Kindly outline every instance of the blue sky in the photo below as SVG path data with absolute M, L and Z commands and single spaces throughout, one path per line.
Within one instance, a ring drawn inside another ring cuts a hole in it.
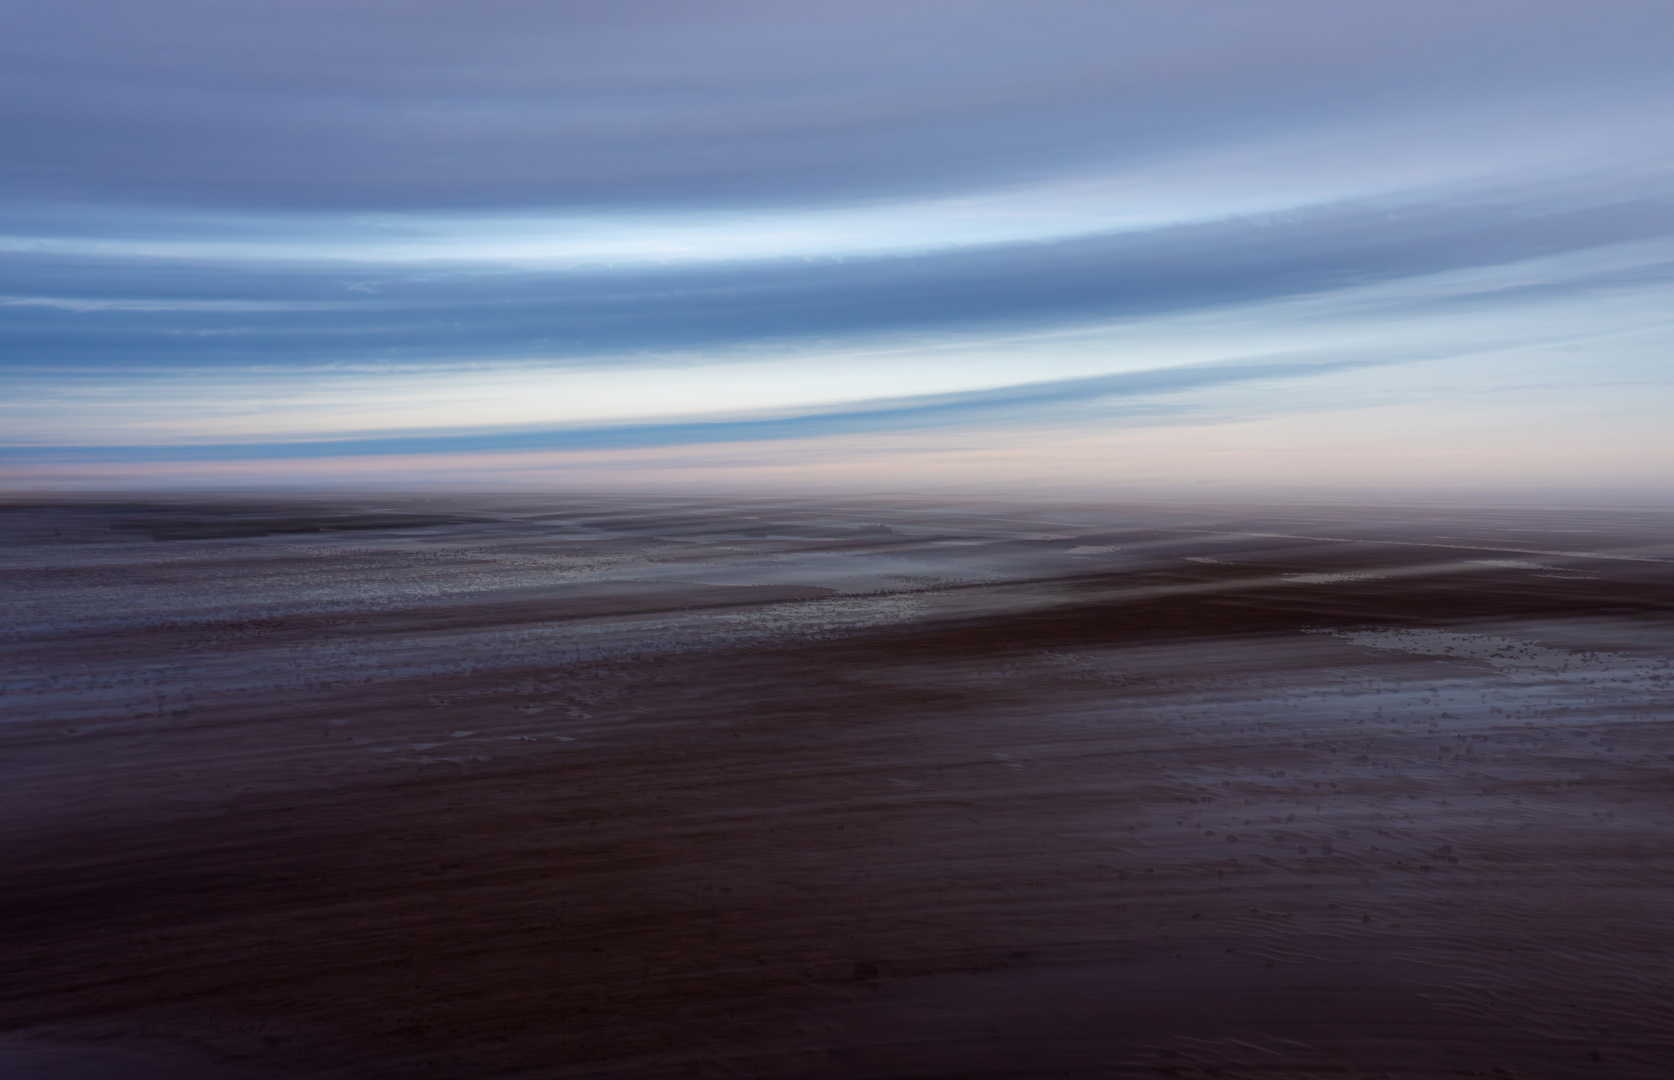
M 1608 491 L 1612 498 L 1667 498 L 1674 396 L 1674 7 L 1654 2 L 1108 2 L 722 3 L 24 2 L 0 23 L 0 484 L 15 487 L 444 485 L 1163 490 L 1179 489 Z

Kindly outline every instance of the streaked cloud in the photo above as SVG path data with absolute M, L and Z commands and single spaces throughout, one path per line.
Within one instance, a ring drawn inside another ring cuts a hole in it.
M 167 0 L 141 9 L 106 2 L 16 6 L 0 58 L 0 467 L 21 483 L 73 464 L 213 463 L 250 474 L 256 461 L 739 447 L 819 446 L 889 471 L 867 438 L 1003 444 L 1034 431 L 1034 446 L 1069 445 L 1087 432 L 1274 422 L 1358 410 L 1478 416 L 1504 433 L 1537 387 L 1564 388 L 1578 444 L 1674 385 L 1658 358 L 1674 296 L 1674 8 L 1639 2 L 1214 3 L 765 4 L 254 3 Z

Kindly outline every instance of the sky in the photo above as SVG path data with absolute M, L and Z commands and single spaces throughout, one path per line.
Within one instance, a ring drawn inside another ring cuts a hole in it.
M 1668 503 L 1674 496 L 1674 11 L 1668 0 L 850 0 L 846 3 L 511 0 L 11 0 L 0 22 L 0 489 L 398 487 L 746 491 L 1387 492 Z

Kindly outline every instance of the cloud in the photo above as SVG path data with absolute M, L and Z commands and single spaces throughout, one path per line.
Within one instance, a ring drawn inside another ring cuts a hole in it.
M 901 256 L 582 268 L 551 272 L 391 268 L 247 265 L 171 260 L 103 261 L 23 252 L 0 257 L 0 346 L 20 365 L 62 366 L 318 364 L 544 358 L 561 361 L 662 350 L 716 349 L 822 339 L 928 332 L 980 333 L 1141 317 L 1318 294 L 1466 268 L 1491 266 L 1674 234 L 1674 197 L 1553 207 L 1502 197 L 1460 205 L 1348 206 L 1035 243 L 980 245 Z
M 138 446 L 10 446 L 0 450 L 0 458 L 12 461 L 180 461 L 277 459 L 406 454 L 504 453 L 536 450 L 615 449 L 765 441 L 925 429 L 1039 418 L 1042 411 L 1077 402 L 1099 402 L 1103 419 L 1119 415 L 1112 403 L 1248 382 L 1294 379 L 1396 362 L 1395 358 L 1317 358 L 1252 361 L 1160 369 L 1094 377 L 1019 384 L 993 389 L 854 403 L 842 408 L 807 411 L 798 415 L 712 420 L 663 420 L 659 422 L 462 432 L 440 431 L 252 443 L 227 442 Z
M 1656 365 L 1674 273 L 1674 9 L 1662 0 L 1372 0 L 1053 0 L 923 0 L 917 4 L 532 0 L 153 0 L 18 0 L 0 25 L 0 410 L 9 461 L 236 461 L 712 445 L 861 444 L 868 438 L 966 438 L 1235 416 L 1234 398 L 1274 423 L 1335 408 L 1482 411 L 1538 383 L 1597 416 L 1633 416 L 1670 381 Z
M 1674 12 L 1656 0 L 1472 0 L 1222 2 L 1218 0 L 1058 0 L 1045 6 L 1013 0 L 858 0 L 840 6 L 749 2 L 482 0 L 468 5 L 430 0 L 265 0 L 231 5 L 211 0 L 20 0 L 8 6 L 0 55 L 1 182 L 18 196 L 53 202 L 370 209 L 481 206 L 759 205 L 976 189 L 1096 168 L 1125 168 L 1210 144 L 1278 141 L 1299 130 L 1405 129 L 1388 157 L 1464 153 L 1475 143 L 1503 140 L 1563 156 L 1601 133 L 1600 101 L 1657 111 L 1671 84 Z M 1401 128 L 1414 115 L 1425 119 L 1423 133 Z

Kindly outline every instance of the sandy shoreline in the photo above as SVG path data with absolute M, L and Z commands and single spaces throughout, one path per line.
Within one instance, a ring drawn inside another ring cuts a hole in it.
M 540 506 L 461 500 L 385 529 L 372 511 L 318 503 L 34 506 L 8 509 L 3 751 L 6 879 L 0 1020 L 16 1038 L 140 1047 L 216 1077 L 738 1076 L 1455 1076 L 1664 1076 L 1674 1065 L 1671 696 L 1672 533 L 1663 517 L 1578 512 L 1246 513 L 1108 508 L 593 502 Z

